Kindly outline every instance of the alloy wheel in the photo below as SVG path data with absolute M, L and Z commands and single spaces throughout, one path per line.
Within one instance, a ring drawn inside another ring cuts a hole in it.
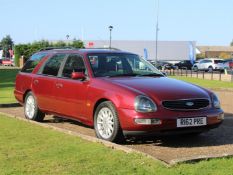
M 105 107 L 103 107 L 99 112 L 97 116 L 97 129 L 100 135 L 105 139 L 109 139 L 112 135 L 114 131 L 114 117 L 112 112 L 109 108 Z
M 29 119 L 33 119 L 35 112 L 35 98 L 34 100 L 33 96 L 29 96 L 26 101 L 25 112 L 27 116 Z

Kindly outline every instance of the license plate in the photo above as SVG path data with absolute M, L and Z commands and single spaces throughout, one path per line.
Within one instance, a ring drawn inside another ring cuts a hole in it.
M 177 127 L 189 127 L 198 126 L 202 126 L 207 125 L 207 121 L 206 117 L 197 117 L 193 118 L 178 118 L 177 121 Z

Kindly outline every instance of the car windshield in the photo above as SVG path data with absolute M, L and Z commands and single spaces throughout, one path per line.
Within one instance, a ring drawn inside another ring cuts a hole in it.
M 115 53 L 107 54 L 101 54 L 97 53 L 99 54 L 89 54 L 88 57 L 91 66 L 95 77 L 107 77 L 128 76 L 163 76 L 163 74 L 152 65 L 148 62 L 141 58 L 137 55 L 133 54 Z

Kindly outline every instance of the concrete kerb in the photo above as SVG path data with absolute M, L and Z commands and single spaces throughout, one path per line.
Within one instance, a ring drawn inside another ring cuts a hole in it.
M 27 122 L 44 127 L 45 128 L 53 129 L 53 130 L 68 134 L 74 136 L 79 137 L 85 140 L 96 143 L 99 143 L 109 148 L 125 152 L 126 153 L 135 153 L 140 154 L 144 156 L 152 159 L 159 162 L 165 166 L 168 167 L 177 163 L 177 162 L 173 164 L 174 163 L 166 162 L 164 161 L 156 158 L 150 155 L 139 151 L 131 148 L 125 147 L 127 146 L 120 145 L 110 142 L 99 139 L 95 137 L 88 136 L 80 133 L 71 131 L 66 129 L 60 128 L 43 123 L 41 123 L 29 120 L 19 117 L 7 113 L 1 112 L 0 113 L 0 114 L 8 117 L 15 118 L 19 120 Z
M 232 153 L 228 154 L 230 153 L 227 154 L 225 153 L 214 156 L 208 155 L 209 156 L 205 155 L 196 156 L 192 158 L 190 158 L 190 157 L 186 159 L 187 158 L 179 159 L 175 159 L 169 162 L 169 164 L 170 166 L 182 163 L 193 163 L 205 160 L 209 160 L 219 158 L 229 158 L 233 157 L 233 151 Z
M 8 108 L 14 107 L 18 107 L 22 106 L 18 103 L 10 103 L 6 104 L 0 104 L 0 108 Z

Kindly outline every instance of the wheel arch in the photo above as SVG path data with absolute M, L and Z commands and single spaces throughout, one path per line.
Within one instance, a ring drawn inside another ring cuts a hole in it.
M 92 117 L 94 121 L 95 112 L 99 104 L 103 103 L 101 102 L 109 101 L 113 103 L 115 105 L 110 99 L 106 98 L 100 98 L 102 99 L 98 99 L 95 104 L 92 112 Z
M 31 89 L 28 89 L 24 92 L 23 97 L 23 104 L 25 101 L 26 96 L 30 91 L 31 93 Z

